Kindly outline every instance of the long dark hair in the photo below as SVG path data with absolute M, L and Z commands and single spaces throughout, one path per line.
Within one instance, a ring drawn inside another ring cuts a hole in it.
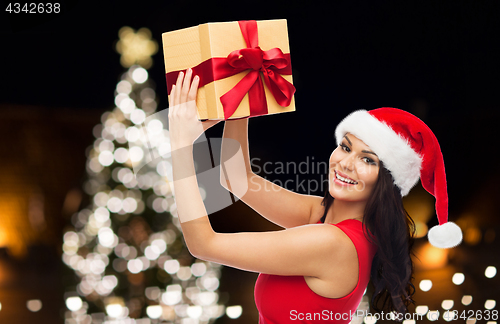
M 412 283 L 414 268 L 411 257 L 415 231 L 415 224 L 404 208 L 400 189 L 394 184 L 393 177 L 381 162 L 377 181 L 372 194 L 367 203 L 363 217 L 364 231 L 365 235 L 369 241 L 377 245 L 378 249 L 373 261 L 371 269 L 371 281 L 374 287 L 374 291 L 372 299 L 372 307 L 377 311 L 397 312 L 403 315 L 408 312 L 408 306 L 416 303 L 412 298 L 416 290 Z M 322 203 L 325 208 L 324 214 L 321 220 L 324 224 L 326 215 L 334 200 L 327 187 Z M 366 229 L 370 229 L 371 235 Z

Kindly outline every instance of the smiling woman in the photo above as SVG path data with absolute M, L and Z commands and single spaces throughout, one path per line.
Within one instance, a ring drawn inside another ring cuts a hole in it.
M 360 202 L 361 207 L 360 214 L 362 216 L 365 202 L 371 196 L 373 189 L 378 177 L 380 162 L 376 154 L 370 151 L 370 148 L 354 135 L 346 134 L 337 149 L 335 149 L 330 158 L 330 175 L 330 192 L 333 197 L 338 195 L 340 199 L 344 200 Z
M 255 288 L 255 301 L 260 314 L 260 323 L 314 323 L 325 318 L 301 316 L 296 314 L 320 314 L 327 309 L 339 323 L 349 323 L 371 278 L 375 286 L 374 308 L 404 314 L 413 296 L 411 250 L 414 225 L 402 206 L 402 199 L 416 183 L 421 175 L 423 187 L 436 196 L 436 206 L 440 224 L 430 242 L 441 247 L 453 247 L 461 241 L 461 230 L 447 219 L 447 197 L 442 156 L 434 135 L 418 118 L 401 110 L 389 108 L 355 112 L 341 122 L 336 131 L 338 146 L 330 157 L 329 184 L 324 197 L 298 194 L 279 187 L 252 172 L 248 147 L 248 119 L 225 121 L 224 138 L 238 141 L 241 145 L 243 173 L 231 169 L 236 166 L 227 164 L 229 154 L 227 146 L 223 144 L 221 164 L 226 168 L 220 172 L 230 176 L 221 178 L 221 183 L 264 217 L 287 229 L 273 232 L 217 234 L 213 230 L 199 192 L 192 154 L 193 143 L 204 131 L 219 121 L 200 122 L 197 117 L 195 100 L 198 83 L 197 77 L 191 84 L 192 70 L 187 70 L 186 77 L 181 73 L 170 94 L 170 107 L 169 116 L 175 195 L 178 213 L 186 243 L 191 253 L 198 258 L 249 271 L 260 272 Z M 380 300 L 384 301 L 381 307 L 375 304 Z M 234 189 L 248 187 L 244 191 Z M 458 230 L 457 234 L 447 235 Z

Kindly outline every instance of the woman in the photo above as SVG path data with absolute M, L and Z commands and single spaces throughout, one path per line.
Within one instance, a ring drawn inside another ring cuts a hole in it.
M 435 137 L 422 122 L 412 115 L 396 109 L 384 109 L 378 113 L 403 125 L 398 133 L 365 111 L 354 113 L 341 122 L 336 131 L 338 146 L 330 157 L 329 183 L 324 198 L 290 192 L 252 173 L 249 161 L 247 133 L 247 120 L 227 121 L 223 137 L 237 140 L 241 144 L 246 171 L 242 178 L 229 177 L 224 185 L 230 188 L 244 182 L 249 186 L 241 199 L 263 216 L 287 230 L 271 232 L 222 234 L 213 231 L 198 190 L 192 154 L 192 143 L 208 128 L 218 121 L 199 122 L 197 118 L 195 101 L 199 80 L 196 76 L 191 84 L 192 72 L 189 68 L 185 78 L 182 72 L 171 92 L 169 117 L 173 164 L 175 196 L 178 214 L 187 246 L 195 257 L 249 271 L 260 272 L 255 291 L 255 301 L 260 314 L 260 323 L 313 323 L 326 320 L 333 320 L 339 323 L 349 323 L 371 278 L 375 287 L 374 302 L 381 297 L 386 310 L 405 313 L 409 304 L 413 302 L 412 267 L 410 253 L 414 224 L 403 208 L 401 198 L 416 184 L 421 172 L 423 186 L 435 197 L 440 226 L 433 230 L 435 239 L 446 248 L 460 243 L 461 233 L 451 235 L 453 240 L 440 239 L 457 226 L 447 220 L 447 198 L 442 157 Z M 409 135 L 417 128 L 424 130 L 417 132 L 416 140 Z

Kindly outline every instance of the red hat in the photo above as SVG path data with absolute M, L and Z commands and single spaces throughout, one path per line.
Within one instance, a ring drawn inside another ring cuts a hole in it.
M 448 222 L 448 199 L 445 170 L 442 153 L 438 142 L 435 136 L 425 123 L 415 116 L 400 109 L 383 107 L 369 111 L 361 110 L 353 112 L 340 122 L 336 129 L 335 134 L 338 145 L 346 133 L 350 133 L 360 139 L 373 150 L 384 164 L 385 168 L 389 170 L 394 180 L 394 184 L 401 190 L 401 195 L 405 196 L 416 184 L 420 178 L 423 187 L 436 198 L 436 211 L 439 224 L 430 229 L 428 235 L 429 242 L 436 247 L 445 248 L 450 248 L 459 244 L 462 239 L 462 231 L 454 222 Z

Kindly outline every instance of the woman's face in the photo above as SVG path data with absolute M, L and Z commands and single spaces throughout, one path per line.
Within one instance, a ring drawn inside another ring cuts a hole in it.
M 378 177 L 380 161 L 377 155 L 363 142 L 353 135 L 348 133 L 344 137 L 341 143 L 333 152 L 330 157 L 329 190 L 331 196 L 337 199 L 351 201 L 367 201 L 374 189 Z

